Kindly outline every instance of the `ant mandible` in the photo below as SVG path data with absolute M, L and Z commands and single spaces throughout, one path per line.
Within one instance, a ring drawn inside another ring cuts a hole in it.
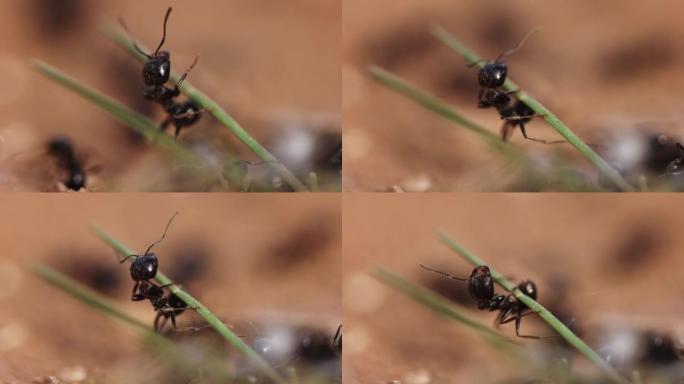
M 86 186 L 86 173 L 78 158 L 75 150 L 69 138 L 62 136 L 56 136 L 48 142 L 48 153 L 57 159 L 59 165 L 67 171 L 68 176 L 64 184 L 69 190 L 78 191 Z
M 499 311 L 496 320 L 496 324 L 504 324 L 515 321 L 515 326 L 516 336 L 523 338 L 539 339 L 542 337 L 527 335 L 521 335 L 519 331 L 522 317 L 535 312 L 527 312 L 529 307 L 515 298 L 514 294 L 503 295 L 494 293 L 494 284 L 489 267 L 484 265 L 478 266 L 474 268 L 469 278 L 459 278 L 441 271 L 430 268 L 420 264 L 422 268 L 459 281 L 467 281 L 469 295 L 477 302 L 478 310 Z M 526 280 L 519 283 L 516 288 L 521 290 L 524 294 L 536 301 L 537 293 L 536 285 L 530 280 Z

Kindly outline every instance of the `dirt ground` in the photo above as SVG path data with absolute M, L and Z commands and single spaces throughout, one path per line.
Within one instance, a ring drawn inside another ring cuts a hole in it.
M 562 311 L 586 341 L 597 350 L 606 350 L 612 344 L 601 337 L 623 330 L 650 330 L 670 334 L 677 340 L 684 340 L 680 316 L 684 308 L 680 299 L 684 291 L 681 275 L 684 262 L 680 256 L 684 241 L 680 235 L 682 215 L 672 208 L 684 203 L 682 198 L 672 195 L 649 196 L 567 195 L 501 195 L 461 193 L 457 195 L 435 194 L 364 195 L 350 194 L 344 196 L 343 247 L 343 299 L 345 334 L 344 383 L 387 383 L 397 380 L 401 383 L 529 383 L 530 366 L 512 363 L 489 346 L 471 330 L 445 318 L 373 279 L 368 273 L 375 265 L 380 265 L 416 283 L 434 289 L 468 307 L 468 314 L 487 325 L 494 323 L 495 314 L 477 310 L 461 282 L 449 280 L 420 269 L 418 264 L 422 263 L 458 276 L 469 276 L 472 267 L 435 239 L 434 229 L 445 231 L 500 272 L 515 280 L 532 279 L 537 285 L 540 302 L 560 316 Z M 540 336 L 552 335 L 553 331 L 543 327 L 541 320 L 528 316 L 523 318 L 521 333 Z M 573 371 L 596 377 L 601 377 L 585 358 L 573 352 L 570 359 Z M 528 349 L 537 353 L 555 340 L 519 340 Z M 506 335 L 515 337 L 513 324 L 499 328 Z M 644 369 L 642 382 L 658 382 Z M 674 377 L 684 377 L 684 367 L 679 365 Z
M 41 280 L 29 270 L 34 263 L 44 263 L 68 274 L 99 290 L 123 310 L 151 327 L 154 314 L 149 302 L 130 302 L 132 283 L 127 265 L 118 264 L 114 252 L 94 236 L 88 227 L 94 222 L 139 253 L 159 237 L 173 212 L 180 211 L 164 242 L 155 248 L 159 258 L 159 269 L 181 284 L 222 319 L 248 336 L 267 332 L 264 327 L 311 327 L 332 336 L 340 323 L 341 310 L 340 199 L 332 195 L 321 195 L 298 199 L 271 196 L 120 194 L 71 194 L 67 195 L 6 195 L 0 203 L 0 239 L 3 245 L 0 268 L 0 381 L 4 383 L 29 383 L 48 376 L 62 377 L 65 383 L 158 382 L 159 378 L 143 381 L 139 375 L 149 374 L 151 365 L 140 339 L 130 326 L 108 317 Z M 178 317 L 178 329 L 201 324 L 202 319 L 191 311 Z
M 201 58 L 187 80 L 219 103 L 260 142 L 299 174 L 307 175 L 310 170 L 320 170 L 323 189 L 339 189 L 339 174 L 330 170 L 329 155 L 336 152 L 341 142 L 340 21 L 340 1 L 297 0 L 285 2 L 273 0 L 255 2 L 241 0 L 155 1 L 17 0 L 3 0 L 0 15 L 0 34 L 4 37 L 0 53 L 0 67 L 4 80 L 0 95 L 0 111 L 4 116 L 0 125 L 0 177 L 0 187 L 4 190 L 52 191 L 63 176 L 43 150 L 49 137 L 60 134 L 71 138 L 86 168 L 92 169 L 88 189 L 100 191 L 212 191 L 211 186 L 177 181 L 186 174 L 162 161 L 158 153 L 106 112 L 40 75 L 31 65 L 31 59 L 41 59 L 160 123 L 165 117 L 162 109 L 143 98 L 142 65 L 98 31 L 102 23 L 124 17 L 133 34 L 145 46 L 155 46 L 161 38 L 163 17 L 167 6 L 173 6 L 165 47 L 171 54 L 172 69 L 183 72 L 197 54 Z M 203 116 L 196 125 L 183 131 L 179 140 L 201 151 L 229 152 L 244 160 L 259 160 L 211 116 Z M 263 166 L 250 169 L 257 176 L 264 173 Z
M 680 90 L 684 82 L 681 35 L 684 31 L 679 19 L 683 3 L 675 0 L 657 1 L 645 8 L 637 1 L 568 2 L 411 0 L 345 0 L 343 10 L 343 113 L 345 150 L 344 189 L 351 191 L 385 191 L 396 185 L 406 190 L 460 191 L 495 190 L 505 188 L 492 181 L 501 178 L 500 162 L 477 137 L 374 81 L 367 72 L 368 65 L 378 65 L 397 74 L 408 81 L 445 100 L 463 114 L 498 134 L 501 123 L 496 111 L 477 108 L 477 71 L 466 67 L 464 60 L 431 36 L 429 30 L 432 25 L 440 25 L 484 57 L 490 60 L 513 45 L 532 28 L 542 28 L 516 53 L 508 57 L 509 77 L 551 110 L 588 143 L 610 145 L 637 133 L 662 133 L 681 140 L 682 96 Z M 519 132 L 515 132 L 511 141 L 529 153 L 544 158 L 558 151 L 577 162 L 577 169 L 596 177 L 591 165 L 568 145 L 548 146 L 523 140 Z M 548 140 L 560 140 L 557 133 L 541 120 L 528 124 L 528 135 Z

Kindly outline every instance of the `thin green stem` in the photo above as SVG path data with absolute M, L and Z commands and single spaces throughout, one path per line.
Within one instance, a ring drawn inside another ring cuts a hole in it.
M 457 110 L 444 101 L 435 96 L 431 95 L 388 71 L 382 68 L 375 66 L 371 66 L 369 70 L 371 74 L 377 81 L 402 94 L 429 110 L 479 135 L 496 152 L 501 153 L 510 158 L 518 160 L 526 156 L 516 148 L 509 144 L 503 141 L 496 135 L 487 129 L 460 114 Z
M 132 110 L 115 100 L 92 88 L 87 86 L 56 68 L 38 60 L 34 60 L 33 64 L 40 73 L 79 95 L 110 113 L 118 120 L 135 131 L 144 136 L 149 143 L 159 148 L 174 159 L 206 174 L 211 178 L 220 173 L 233 185 L 241 185 L 243 175 L 234 159 L 226 155 L 222 162 L 223 169 L 212 169 L 213 165 L 209 163 L 190 149 L 168 136 L 160 133 L 158 126 L 148 118 Z
M 508 91 L 516 91 L 516 97 L 527 105 L 537 114 L 541 116 L 562 136 L 586 158 L 596 166 L 599 171 L 606 175 L 607 178 L 623 191 L 635 191 L 635 188 L 623 178 L 617 170 L 616 170 L 586 144 L 566 125 L 549 110 L 538 101 L 522 91 L 520 87 L 508 78 L 503 87 Z M 447 31 L 439 27 L 435 27 L 432 31 L 433 35 L 443 43 L 458 53 L 470 64 L 479 69 L 483 67 L 485 63 L 481 57 L 467 47 Z
M 121 122 L 143 135 L 149 142 L 158 146 L 165 150 L 183 162 L 195 165 L 201 164 L 201 159 L 189 149 L 180 144 L 167 135 L 163 135 L 159 134 L 159 128 L 150 119 L 135 112 L 113 99 L 94 89 L 85 85 L 56 68 L 38 60 L 33 60 L 33 64 L 40 73 L 71 90 L 109 112 Z
M 592 349 L 549 311 L 544 307 L 517 289 L 515 284 L 506 279 L 503 275 L 496 271 L 491 265 L 487 264 L 481 259 L 443 232 L 438 231 L 437 235 L 440 241 L 448 247 L 460 255 L 474 266 L 485 265 L 489 267 L 493 279 L 501 286 L 512 294 L 543 319 L 571 345 L 575 348 L 603 371 L 606 376 L 616 383 L 623 384 L 629 384 L 629 381 L 624 378 L 597 353 Z
M 308 176 L 308 180 L 309 188 L 311 192 L 319 192 L 320 190 L 319 186 L 318 177 L 316 173 L 314 172 L 310 172 Z
M 191 85 L 189 81 L 185 80 L 181 85 L 180 88 L 186 95 L 204 109 L 210 113 L 227 128 L 254 153 L 265 162 L 276 170 L 287 184 L 294 190 L 300 192 L 307 191 L 306 186 L 283 164 L 254 138 L 235 120 L 222 108 L 212 99 Z M 135 49 L 130 38 L 119 28 L 109 23 L 101 29 L 106 35 L 124 48 L 130 53 L 136 57 L 139 61 L 144 62 L 147 58 Z M 177 83 L 181 77 L 173 71 L 170 78 Z M 146 50 L 141 44 L 137 44 L 141 49 Z
M 515 342 L 485 325 L 470 317 L 466 313 L 467 311 L 451 303 L 435 294 L 429 290 L 414 284 L 402 277 L 381 267 L 377 266 L 371 271 L 371 275 L 383 283 L 398 290 L 418 302 L 425 305 L 441 315 L 461 323 L 467 327 L 476 331 L 488 340 L 498 345 L 505 344 L 515 344 Z
M 143 323 L 115 306 L 103 296 L 63 274 L 43 264 L 33 264 L 32 271 L 41 278 L 79 300 L 96 309 L 133 327 L 139 331 L 147 342 L 156 350 L 167 357 L 173 364 L 187 372 L 192 372 L 197 369 L 197 362 L 193 359 L 189 359 L 185 351 L 167 339 L 154 332 L 150 326 Z M 217 373 L 222 378 L 232 381 L 233 377 L 222 362 L 210 358 L 207 362 L 212 371 Z
M 251 360 L 254 365 L 276 383 L 285 383 L 285 380 L 262 358 L 246 344 L 206 307 L 200 302 L 184 290 L 174 283 L 165 275 L 159 270 L 154 280 L 161 285 L 169 285 L 168 289 L 194 310 L 203 318 L 222 336 L 235 348 Z M 101 228 L 93 225 L 93 230 L 99 238 L 110 246 L 118 253 L 125 256 L 134 254 L 134 252 Z M 137 257 L 133 256 L 129 258 L 133 262 Z

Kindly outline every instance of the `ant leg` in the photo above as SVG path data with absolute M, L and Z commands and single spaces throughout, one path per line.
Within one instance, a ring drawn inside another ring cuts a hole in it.
M 502 141 L 507 142 L 512 134 L 513 132 L 514 125 L 508 122 L 504 122 L 504 123 L 501 128 L 501 131 L 500 136 L 501 134 Z
M 199 58 L 199 55 L 198 54 L 191 65 L 184 73 L 180 78 L 177 84 L 176 83 L 176 88 L 177 90 L 186 78 L 190 71 L 193 69 L 197 62 Z
M 119 260 L 120 264 L 122 264 L 128 259 L 131 257 L 139 257 L 139 255 L 126 255 L 124 258 Z
M 531 114 L 533 115 L 518 116 L 502 117 L 502 120 L 511 121 L 515 122 L 523 120 L 528 120 L 537 117 L 546 117 L 546 115 L 540 114 Z
M 154 328 L 155 332 L 161 329 L 159 325 L 159 321 L 162 316 L 162 313 L 159 311 L 158 311 L 155 317 L 154 322 Z M 163 328 L 163 323 L 162 326 Z
M 539 336 L 529 335 L 521 335 L 519 332 L 522 316 L 518 313 L 516 317 L 514 318 L 515 320 L 515 325 L 516 335 L 517 337 L 533 339 L 541 339 L 543 338 Z
M 136 281 L 133 287 L 131 298 L 132 301 L 140 301 L 145 299 L 146 298 L 141 295 L 142 294 L 136 293 L 140 285 L 140 281 Z
M 176 328 L 176 321 L 175 316 L 176 318 L 176 312 L 174 311 L 170 313 L 169 316 L 171 319 L 172 324 L 174 331 Z
M 160 125 L 160 130 L 162 133 L 165 132 L 168 127 L 172 122 L 172 116 L 168 116 Z
M 525 127 L 524 123 L 520 120 L 519 125 L 524 139 L 544 144 L 559 144 L 568 143 L 568 142 L 564 140 L 552 141 L 547 141 L 542 139 L 538 139 L 530 137 L 527 136 Z
M 467 65 L 468 68 L 471 68 L 477 65 L 482 62 L 486 62 L 484 61 L 486 60 L 480 59 L 479 60 L 472 62 Z

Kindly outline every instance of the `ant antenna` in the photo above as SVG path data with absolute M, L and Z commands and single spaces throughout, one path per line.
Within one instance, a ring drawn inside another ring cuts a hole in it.
M 454 276 L 438 270 L 432 269 L 423 265 L 424 264 L 419 264 L 420 266 L 421 267 L 429 271 L 431 271 L 456 280 L 463 281 L 467 281 L 468 279 L 459 278 Z
M 169 220 L 167 224 L 164 232 L 160 239 L 150 245 L 146 251 L 145 251 L 144 255 L 147 255 L 152 248 L 156 245 L 160 243 L 164 240 L 168 230 L 174 219 L 179 213 L 177 210 Z
M 124 20 L 120 15 L 118 19 L 118 20 L 120 24 L 128 36 L 135 49 L 149 59 L 153 57 L 151 56 L 142 50 L 137 44 L 135 40 L 132 36 Z
M 541 29 L 539 28 L 535 28 L 526 34 L 519 42 L 515 47 L 508 50 L 500 54 L 495 61 L 496 62 L 497 62 L 503 58 L 503 57 L 511 54 L 514 53 L 521 48 L 530 36 L 537 32 L 541 31 Z
M 166 30 L 167 22 L 172 11 L 172 7 L 169 7 L 165 15 L 163 27 L 163 36 L 161 41 L 159 45 L 155 51 L 154 55 L 155 57 L 163 45 L 165 41 L 166 35 Z
M 180 86 L 183 82 L 187 76 L 188 74 L 194 67 L 197 63 L 199 58 L 199 55 L 196 57 L 191 65 L 185 72 L 178 81 L 177 86 Z
M 334 336 L 332 343 L 333 347 L 337 345 L 337 340 L 339 340 L 341 336 L 342 324 L 340 324 Z

